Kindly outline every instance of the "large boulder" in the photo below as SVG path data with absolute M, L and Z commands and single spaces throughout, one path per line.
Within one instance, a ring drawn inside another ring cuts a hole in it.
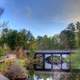
M 25 69 L 26 68 L 24 68 L 21 66 L 17 64 L 12 64 L 14 65 L 11 65 L 7 73 L 6 74 L 7 77 L 11 80 L 16 80 L 16 78 L 27 78 L 27 73 Z

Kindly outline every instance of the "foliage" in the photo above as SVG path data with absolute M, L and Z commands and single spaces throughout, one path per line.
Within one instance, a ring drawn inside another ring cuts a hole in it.
M 3 56 L 4 56 L 4 49 L 0 47 L 0 57 Z
M 61 63 L 60 56 L 50 56 L 46 58 L 46 61 L 51 64 L 57 64 Z
M 6 48 L 0 47 L 0 58 L 5 55 L 8 50 L 9 52 L 9 48 Z
M 77 50 L 76 52 L 71 55 L 71 60 L 72 64 L 70 65 L 72 65 L 72 69 L 80 69 L 80 58 L 79 53 L 80 55 L 80 50 Z
M 64 44 L 64 48 L 67 49 L 74 49 L 75 47 L 75 35 L 73 31 L 71 30 L 66 30 L 66 29 L 62 31 L 60 35 L 61 39 L 61 42 L 63 46 Z M 68 28 L 69 28 L 69 27 L 68 26 Z
M 16 49 L 17 46 L 25 48 L 28 48 L 28 44 L 30 44 L 26 42 L 31 41 L 32 41 L 33 38 L 31 33 L 26 31 L 27 30 L 23 30 L 19 32 L 16 30 L 9 29 L 5 28 L 5 30 L 4 28 L 1 35 L 1 39 L 0 40 L 2 44 L 2 46 L 5 44 L 9 46 L 11 49 L 12 50 Z
M 0 63 L 0 72 L 3 74 L 5 74 L 8 70 L 9 65 L 4 63 Z
M 22 47 L 25 49 L 29 50 L 30 48 L 34 48 L 36 50 L 53 50 L 57 49 L 55 50 L 59 49 L 57 50 L 68 49 L 76 49 L 77 47 L 76 45 L 80 46 L 80 24 L 78 21 L 75 25 L 72 23 L 71 23 L 63 30 L 62 30 L 60 34 L 57 34 L 53 36 L 48 37 L 47 35 L 42 36 L 38 36 L 37 38 L 34 37 L 31 32 L 24 29 L 20 31 L 15 30 L 6 28 L 3 29 L 1 33 L 0 43 L 2 47 L 5 43 L 10 48 L 13 50 L 16 49 L 17 46 Z M 75 29 L 76 27 L 78 32 L 75 31 Z M 4 25 L 7 26 L 7 25 L 8 24 Z M 75 42 L 78 41 L 78 43 Z

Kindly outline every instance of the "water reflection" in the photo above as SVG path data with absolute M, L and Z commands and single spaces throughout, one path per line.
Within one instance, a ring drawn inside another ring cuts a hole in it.
M 64 69 L 69 69 L 69 59 L 67 62 L 67 57 L 70 56 L 65 54 L 64 56 L 64 54 L 60 56 L 60 54 L 55 54 L 51 56 L 52 55 L 48 54 L 46 55 L 45 56 L 45 69 L 49 69 L 54 70 L 59 69 L 57 70 Z
M 40 76 L 43 74 L 37 74 L 35 75 L 34 76 L 34 80 L 53 80 L 51 75 L 47 74 L 47 76 L 46 78 L 44 74 L 43 73 L 44 76 Z
M 62 53 L 39 53 L 35 56 L 39 59 L 40 59 L 41 63 L 35 65 L 35 69 L 44 71 L 48 71 L 49 69 L 49 71 L 52 70 L 69 70 L 70 68 L 70 61 L 69 56 L 70 56 L 68 52 L 64 52 Z
M 36 73 L 34 76 L 34 80 L 60 80 L 61 74 L 62 76 L 61 72 L 58 71 L 66 71 L 70 70 L 70 60 L 69 55 L 70 57 L 70 52 L 65 51 L 63 52 L 55 52 L 49 53 L 51 52 L 46 52 L 42 53 L 41 51 L 41 53 L 37 53 L 36 56 L 39 60 L 40 58 L 41 64 L 39 64 L 35 65 L 35 69 L 39 72 L 44 72 L 40 74 Z M 42 74 L 44 73 L 47 75 Z
M 48 61 L 47 58 L 52 56 L 50 54 L 46 54 L 48 55 L 45 55 L 45 69 L 51 69 L 51 65 Z

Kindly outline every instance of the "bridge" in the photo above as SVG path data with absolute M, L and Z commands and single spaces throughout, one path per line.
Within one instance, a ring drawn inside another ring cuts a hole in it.
M 70 57 L 72 52 L 73 53 L 76 51 L 74 50 L 47 50 L 43 51 L 36 51 L 34 57 L 35 59 L 39 59 L 40 60 L 39 64 L 34 64 L 34 70 L 37 71 L 42 71 L 40 72 L 44 71 L 42 72 L 47 71 L 49 72 L 50 70 L 50 72 L 53 71 L 51 72 L 56 71 L 60 71 L 64 72 L 62 71 L 69 72 L 71 69 L 71 57 Z M 13 55 L 9 55 L 8 58 L 1 60 L 0 59 L 0 63 L 4 63 L 5 62 L 10 61 L 14 62 L 15 60 L 15 56 Z
M 35 64 L 34 67 L 35 70 L 38 71 L 51 71 L 49 72 L 54 71 L 66 71 L 66 72 L 70 71 L 71 67 L 71 58 L 70 57 L 71 53 L 75 52 L 73 50 L 67 51 L 62 51 L 58 50 L 60 51 L 52 50 L 54 51 L 38 51 L 35 53 L 35 57 L 33 58 L 37 58 L 40 59 L 40 63 L 39 64 Z

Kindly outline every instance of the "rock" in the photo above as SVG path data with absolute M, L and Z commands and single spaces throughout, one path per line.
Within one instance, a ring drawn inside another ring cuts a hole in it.
M 10 66 L 9 71 L 5 74 L 9 79 L 13 79 L 13 80 L 17 78 L 26 78 L 27 77 L 26 73 L 27 73 L 25 69 L 21 66 L 16 64 L 14 64 Z
M 9 79 L 1 74 L 0 75 L 0 80 L 9 80 Z

